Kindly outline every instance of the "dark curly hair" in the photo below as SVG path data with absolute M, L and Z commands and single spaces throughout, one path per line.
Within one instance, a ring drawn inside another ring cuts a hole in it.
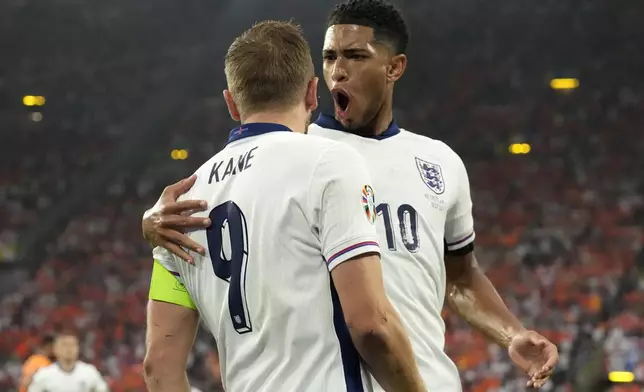
M 328 17 L 328 27 L 338 24 L 353 24 L 373 28 L 375 39 L 380 42 L 384 42 L 390 45 L 397 54 L 405 53 L 409 39 L 409 33 L 406 24 L 400 11 L 393 5 L 383 0 L 349 0 L 348 2 L 342 3 L 335 6 Z

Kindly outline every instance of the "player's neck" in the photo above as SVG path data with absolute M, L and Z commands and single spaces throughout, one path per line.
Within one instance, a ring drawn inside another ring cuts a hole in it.
M 300 110 L 297 107 L 292 110 L 280 111 L 260 112 L 252 114 L 242 120 L 242 124 L 253 123 L 274 123 L 283 125 L 289 128 L 294 132 L 302 133 L 306 133 L 307 121 L 307 117 L 304 117 Z
M 71 372 L 74 368 L 76 364 L 77 361 L 76 360 L 70 361 L 60 360 L 60 358 L 57 362 L 59 366 L 63 371 L 67 372 Z
M 386 131 L 389 127 L 393 119 L 393 102 L 393 94 L 390 94 L 387 98 L 378 112 L 371 122 L 365 126 L 360 130 L 356 133 L 360 134 L 369 135 L 380 135 Z
M 390 104 L 386 104 L 374 119 L 374 122 L 372 126 L 374 131 L 374 135 L 379 135 L 383 133 L 388 129 L 390 125 L 393 120 L 393 112 L 392 108 Z

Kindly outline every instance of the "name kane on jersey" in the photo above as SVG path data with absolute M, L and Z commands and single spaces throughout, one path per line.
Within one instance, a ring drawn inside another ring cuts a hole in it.
M 220 178 L 220 171 L 225 161 L 216 161 L 213 165 L 210 174 L 208 184 L 212 184 L 214 178 L 217 183 L 224 180 L 228 176 L 236 175 L 238 173 L 251 167 L 251 160 L 254 156 L 253 153 L 257 148 L 256 146 L 240 155 L 236 159 L 232 157 L 227 160 L 227 164 Z

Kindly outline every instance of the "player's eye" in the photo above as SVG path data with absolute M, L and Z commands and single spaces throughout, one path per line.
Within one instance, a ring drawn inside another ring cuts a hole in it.
M 336 59 L 336 56 L 333 54 L 325 54 L 323 57 L 323 58 L 325 61 L 334 60 Z
M 367 56 L 360 54 L 353 54 L 347 57 L 350 59 L 361 60 L 368 58 L 367 57 Z

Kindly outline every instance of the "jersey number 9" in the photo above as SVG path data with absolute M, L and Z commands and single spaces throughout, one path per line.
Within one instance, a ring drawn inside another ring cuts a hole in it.
M 245 285 L 248 256 L 248 237 L 245 217 L 238 205 L 230 200 L 215 207 L 208 216 L 213 224 L 206 230 L 207 240 L 214 272 L 217 277 L 229 283 L 228 296 L 228 304 L 233 326 L 236 332 L 240 334 L 251 332 L 252 327 L 245 294 Z M 227 237 L 229 241 L 224 242 Z

